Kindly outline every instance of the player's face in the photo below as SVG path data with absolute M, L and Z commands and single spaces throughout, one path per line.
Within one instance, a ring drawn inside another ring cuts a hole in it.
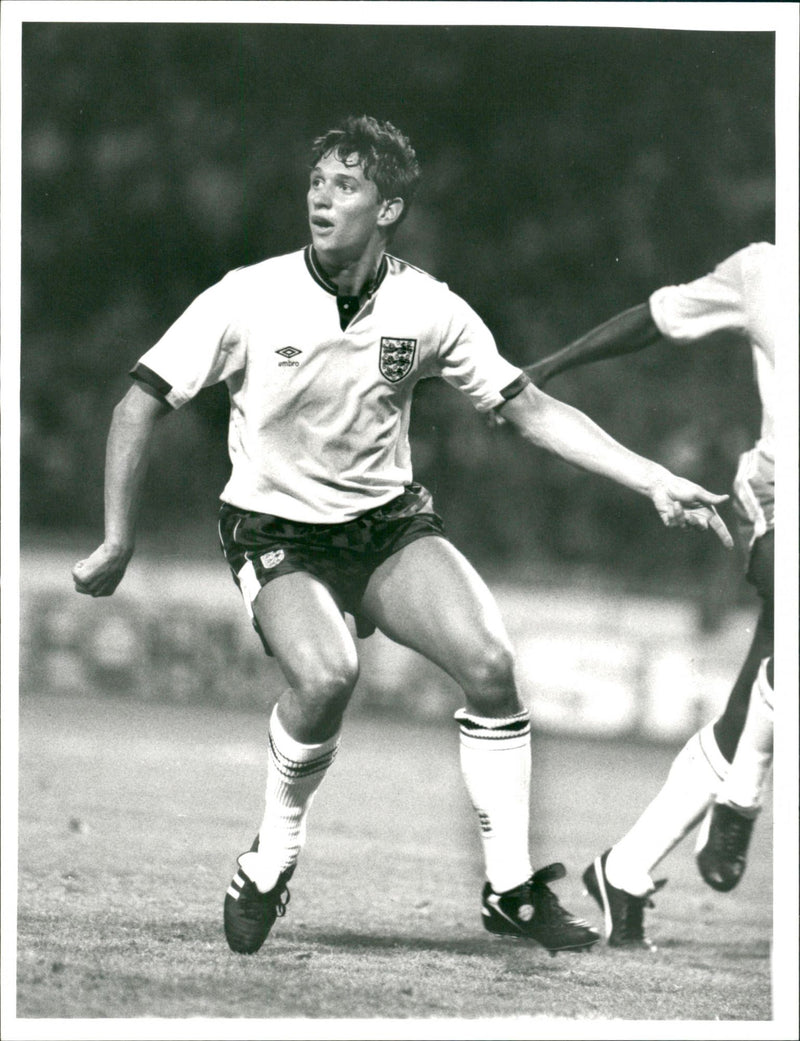
M 319 254 L 341 262 L 352 261 L 361 256 L 379 237 L 379 223 L 384 206 L 375 183 L 366 178 L 360 164 L 348 165 L 330 154 L 321 158 L 311 173 L 307 201 L 312 243 Z

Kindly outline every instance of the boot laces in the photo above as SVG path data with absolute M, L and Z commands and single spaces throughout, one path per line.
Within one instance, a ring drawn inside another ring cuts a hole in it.
M 290 892 L 286 886 L 275 898 L 270 892 L 261 894 L 254 883 L 250 882 L 240 895 L 240 902 L 244 916 L 251 919 L 258 920 L 262 917 L 264 904 L 268 901 L 274 900 L 277 917 L 284 917 L 291 897 Z
M 276 907 L 277 917 L 284 917 L 286 913 L 286 908 L 290 901 L 291 897 L 290 891 L 285 887 L 278 898 L 277 906 Z
M 623 907 L 622 919 L 620 930 L 625 939 L 638 941 L 644 939 L 644 909 L 656 907 L 651 897 L 666 884 L 667 879 L 660 879 L 655 882 L 652 890 L 642 896 L 638 897 L 625 893 L 626 898 Z
M 752 820 L 739 814 L 730 814 L 725 827 L 718 832 L 718 837 L 723 853 L 730 857 L 735 857 L 741 855 L 742 845 L 746 841 L 752 826 Z
M 539 915 L 562 921 L 571 920 L 571 916 L 561 905 L 555 895 L 546 883 L 560 879 L 566 876 L 566 870 L 563 864 L 555 863 L 537 870 L 532 876 L 522 887 L 523 900 L 532 902 L 536 907 Z

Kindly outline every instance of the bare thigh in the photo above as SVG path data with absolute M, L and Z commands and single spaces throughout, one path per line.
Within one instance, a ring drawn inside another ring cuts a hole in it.
M 463 689 L 470 707 L 487 715 L 500 715 L 520 710 L 520 705 L 515 684 L 511 646 L 496 601 L 484 582 L 460 552 L 445 539 L 431 536 L 419 539 L 394 554 L 373 573 L 362 601 L 362 609 L 383 632 L 395 641 L 420 653 L 446 671 Z
M 275 579 L 262 588 L 252 606 L 262 632 L 291 688 L 281 697 L 279 710 L 282 722 L 297 740 L 311 742 L 326 740 L 338 727 L 358 676 L 358 659 L 354 641 L 330 592 L 324 584 L 307 573 L 295 572 Z

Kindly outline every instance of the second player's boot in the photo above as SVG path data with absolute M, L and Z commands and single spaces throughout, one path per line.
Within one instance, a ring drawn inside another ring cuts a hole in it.
M 744 814 L 724 803 L 714 803 L 709 809 L 698 838 L 696 861 L 701 875 L 707 884 L 718 891 L 725 892 L 732 890 L 740 882 L 745 870 L 749 845 L 755 821 L 755 814 Z
M 588 893 L 597 903 L 603 912 L 606 938 L 609 946 L 636 948 L 655 951 L 656 947 L 648 938 L 644 929 L 644 910 L 653 907 L 651 895 L 666 884 L 666 879 L 658 880 L 649 894 L 635 896 L 610 884 L 605 867 L 610 850 L 596 858 L 584 872 L 582 877 Z
M 488 882 L 484 886 L 482 897 L 483 926 L 490 932 L 520 939 L 534 940 L 543 946 L 553 955 L 560 951 L 588 949 L 599 940 L 599 934 L 586 922 L 564 909 L 546 883 L 566 877 L 564 864 L 556 863 L 538 870 L 525 882 L 510 891 L 496 893 Z
M 234 952 L 247 955 L 256 953 L 263 944 L 277 918 L 284 916 L 290 899 L 290 894 L 287 885 L 295 869 L 295 864 L 283 871 L 272 888 L 265 892 L 261 891 L 247 873 L 247 858 L 255 854 L 259 841 L 257 837 L 248 853 L 242 854 L 238 859 L 238 868 L 226 892 L 224 903 L 224 931 L 229 946 Z

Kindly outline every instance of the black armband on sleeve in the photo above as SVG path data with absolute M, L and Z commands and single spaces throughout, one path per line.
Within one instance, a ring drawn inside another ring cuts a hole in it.
M 132 378 L 168 405 L 167 396 L 172 389 L 171 385 L 155 372 L 145 365 L 139 363 L 128 373 Z
M 503 398 L 503 402 L 494 408 L 499 408 L 509 400 L 511 400 L 524 390 L 531 382 L 530 378 L 522 371 L 517 378 L 504 388 L 500 392 Z

